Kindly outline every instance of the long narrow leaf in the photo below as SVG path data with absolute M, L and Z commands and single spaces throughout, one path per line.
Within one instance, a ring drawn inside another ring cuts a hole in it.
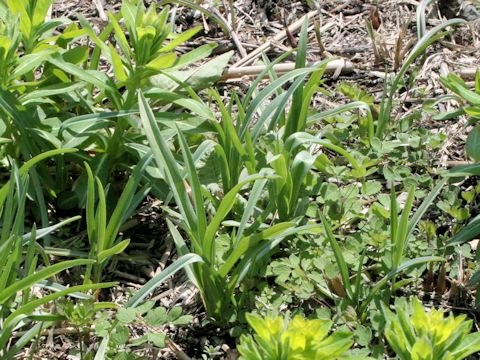
M 199 262 L 203 262 L 202 258 L 195 254 L 188 254 L 180 257 L 176 261 L 150 280 L 139 290 L 135 294 L 128 302 L 125 306 L 134 308 L 147 296 L 152 292 L 166 279 L 174 274 L 179 270 L 193 263 Z
M 110 282 L 108 283 L 104 283 L 81 285 L 73 286 L 64 290 L 50 294 L 35 300 L 31 301 L 27 304 L 22 306 L 11 313 L 4 323 L 7 324 L 15 319 L 18 315 L 28 314 L 32 312 L 36 309 L 45 304 L 60 297 L 68 295 L 75 292 L 99 289 L 111 287 L 119 284 L 115 282 Z
M 337 242 L 331 229 L 330 225 L 326 219 L 323 214 L 319 213 L 320 218 L 324 228 L 327 239 L 332 247 L 335 257 L 338 266 L 340 270 L 340 274 L 347 294 L 350 300 L 354 300 L 354 294 L 352 290 L 348 269 L 348 267 L 345 260 L 341 249 Z
M 164 168 L 176 202 L 189 227 L 196 227 L 197 222 L 195 213 L 183 183 L 183 178 L 177 163 L 174 158 L 166 142 L 161 134 L 152 111 L 142 92 L 139 92 L 139 104 L 142 123 L 154 157 L 159 168 Z
M 79 259 L 77 260 L 72 260 L 61 262 L 43 269 L 16 282 L 4 289 L 0 291 L 0 304 L 2 304 L 8 299 L 19 291 L 23 290 L 30 287 L 38 281 L 44 280 L 66 269 L 77 266 L 92 264 L 95 262 L 89 259 Z

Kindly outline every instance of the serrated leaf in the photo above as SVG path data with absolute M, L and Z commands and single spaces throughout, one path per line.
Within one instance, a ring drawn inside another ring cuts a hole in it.
M 362 193 L 367 196 L 376 194 L 377 193 L 381 190 L 382 186 L 380 182 L 376 181 L 366 181 L 362 186 Z
M 136 347 L 141 345 L 148 341 L 148 337 L 147 335 L 143 335 L 138 338 L 131 341 L 131 345 Z
M 180 315 L 181 317 L 182 312 L 182 308 L 177 306 L 178 307 L 174 307 L 168 312 L 168 316 L 170 320 L 172 320 L 177 319 Z
M 129 338 L 129 331 L 127 327 L 122 325 L 120 325 L 115 328 L 115 330 L 111 335 L 111 341 L 112 341 L 114 345 L 119 346 L 123 345 L 127 343 Z
M 136 318 L 137 314 L 137 310 L 133 308 L 120 308 L 117 313 L 117 320 L 118 320 L 122 323 L 127 324 L 133 322 Z
M 148 341 L 149 341 L 155 345 L 156 347 L 163 348 L 167 345 L 165 344 L 166 336 L 166 335 L 162 333 L 151 333 L 147 334 Z
M 158 307 L 148 312 L 144 319 L 147 323 L 149 325 L 153 327 L 158 327 L 163 325 L 167 323 L 169 319 L 169 317 L 167 314 L 167 310 L 163 307 Z
M 155 301 L 151 300 L 149 301 L 147 301 L 141 305 L 140 304 L 137 308 L 136 306 L 137 313 L 140 315 L 143 315 L 152 309 L 155 304 Z
M 190 323 L 193 318 L 193 316 L 191 315 L 182 315 L 172 322 L 173 325 L 185 325 L 189 323 Z

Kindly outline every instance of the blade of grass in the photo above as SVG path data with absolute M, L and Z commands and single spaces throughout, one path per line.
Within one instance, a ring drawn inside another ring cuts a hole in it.
M 199 262 L 203 262 L 202 258 L 195 254 L 186 254 L 177 259 L 176 261 L 150 280 L 139 290 L 135 294 L 127 303 L 126 306 L 127 307 L 135 308 L 142 300 L 152 292 L 166 279 L 174 274 L 179 270 L 193 263 Z
M 197 221 L 195 212 L 193 208 L 187 192 L 184 187 L 183 178 L 178 165 L 173 156 L 166 142 L 163 138 L 161 134 L 152 111 L 142 92 L 139 90 L 139 104 L 141 120 L 154 157 L 159 168 L 163 168 L 168 178 L 168 182 L 171 186 L 171 190 L 174 196 L 175 200 L 186 223 L 192 230 L 196 228 Z
M 342 281 L 349 299 L 354 301 L 354 293 L 351 286 L 348 268 L 341 249 L 337 242 L 331 229 L 330 225 L 326 219 L 323 214 L 319 213 L 320 218 L 324 228 L 326 237 L 333 249 L 336 261 L 339 268 Z
M 93 264 L 95 260 L 85 259 L 80 259 L 76 260 L 70 260 L 58 263 L 50 266 L 41 270 L 18 281 L 9 286 L 1 291 L 0 292 L 0 304 L 2 304 L 8 299 L 13 296 L 19 291 L 23 290 L 33 285 L 38 281 L 46 279 L 62 271 L 72 267 L 84 265 Z
M 411 186 L 408 192 L 408 195 L 399 221 L 395 239 L 392 251 L 393 253 L 393 263 L 392 265 L 394 269 L 399 265 L 405 249 L 408 238 L 408 224 L 409 218 L 415 197 L 415 187 Z M 396 216 L 394 213 L 392 216 Z
M 385 287 L 389 280 L 396 277 L 404 271 L 414 266 L 431 262 L 443 262 L 446 260 L 442 257 L 434 256 L 428 256 L 424 257 L 421 257 L 407 261 L 391 271 L 376 284 L 372 289 L 366 298 L 363 302 L 360 310 L 360 314 L 365 314 L 365 312 L 370 303 L 378 292 Z

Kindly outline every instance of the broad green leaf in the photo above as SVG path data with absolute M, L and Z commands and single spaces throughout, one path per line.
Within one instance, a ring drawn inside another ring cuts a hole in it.
M 216 57 L 202 65 L 197 67 L 192 70 L 178 71 L 172 71 L 168 74 L 185 83 L 193 89 L 197 91 L 206 88 L 216 82 L 222 75 L 230 59 L 233 55 L 233 51 L 231 51 Z M 162 75 L 157 75 L 151 78 L 151 83 L 156 87 L 162 89 L 171 90 L 177 87 L 176 83 L 166 75 L 160 74 Z
M 159 327 L 166 324 L 168 322 L 169 318 L 167 311 L 164 307 L 158 307 L 148 312 L 146 316 L 144 316 L 144 318 L 148 325 L 152 326 L 153 327 Z
M 468 156 L 478 162 L 480 162 L 480 125 L 476 125 L 473 129 L 468 136 L 466 143 L 466 152 Z
M 15 69 L 11 75 L 12 79 L 16 79 L 28 72 L 33 70 L 46 61 L 49 56 L 56 52 L 56 50 L 51 49 L 45 50 L 31 54 L 27 54 L 19 59 L 19 65 Z
M 480 352 L 480 332 L 473 332 L 475 333 L 468 334 L 463 340 L 460 346 L 452 352 L 453 359 L 464 359 L 473 354 Z
M 7 0 L 9 10 L 15 15 L 19 15 L 20 21 L 20 29 L 23 37 L 27 38 L 28 40 L 32 33 L 32 24 L 31 19 L 27 11 L 26 5 L 27 5 L 25 1 L 19 0 Z
M 166 347 L 166 342 L 165 344 L 166 336 L 164 333 L 160 332 L 155 333 L 151 332 L 150 331 L 147 335 L 147 338 L 149 342 L 153 343 L 153 345 L 157 347 L 162 348 Z
M 85 63 L 89 56 L 89 47 L 87 46 L 76 46 L 64 53 L 63 52 L 63 57 L 65 61 L 69 62 L 78 66 L 80 66 Z
M 127 77 L 122 60 L 120 56 L 116 51 L 114 47 L 110 44 L 109 45 L 110 53 L 111 55 L 113 68 L 115 77 L 120 81 L 124 83 L 127 79 Z
M 145 65 L 148 68 L 153 70 L 158 71 L 169 68 L 175 64 L 177 57 L 177 55 L 173 52 L 169 53 L 163 53 L 159 55 L 154 59 L 149 62 Z
M 53 1 L 54 0 L 37 0 L 33 3 L 35 4 L 32 20 L 32 22 L 33 26 L 37 26 L 43 23 L 44 22 L 48 12 L 48 10 L 51 5 Z
M 119 308 L 116 317 L 121 323 L 127 324 L 133 322 L 137 317 L 137 313 L 136 309 L 132 308 Z

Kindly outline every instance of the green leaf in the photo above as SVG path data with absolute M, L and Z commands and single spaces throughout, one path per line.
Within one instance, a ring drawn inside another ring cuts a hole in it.
M 192 231 L 197 233 L 199 239 L 203 237 L 205 233 L 207 227 L 206 223 L 207 223 L 203 197 L 201 185 L 194 162 L 192 157 L 186 140 L 182 133 L 177 129 L 177 131 L 181 146 L 184 159 L 184 163 L 186 167 L 191 188 L 192 192 L 192 196 L 194 204 L 197 221 L 195 223 L 195 227 L 191 226 L 194 224 L 189 224 Z
M 480 162 L 480 125 L 476 125 L 473 129 L 468 136 L 466 143 L 466 152 L 468 156 L 478 162 Z
M 144 320 L 152 327 L 159 327 L 166 324 L 168 322 L 169 318 L 167 312 L 167 310 L 163 307 L 158 307 L 148 312 L 146 316 L 144 316 Z
M 156 161 L 159 168 L 164 169 L 175 200 L 186 223 L 190 226 L 196 227 L 197 219 L 192 204 L 183 183 L 183 178 L 178 165 L 161 133 L 153 113 L 149 105 L 142 92 L 140 90 L 139 95 L 139 100 L 140 114 L 147 138 Z
M 480 215 L 478 215 L 449 240 L 447 246 L 454 246 L 463 244 L 474 239 L 480 235 Z
M 382 189 L 382 185 L 380 182 L 372 180 L 370 180 L 368 181 L 363 183 L 362 186 L 362 193 L 367 196 L 370 196 L 378 193 Z
M 372 331 L 370 327 L 359 325 L 355 330 L 354 335 L 355 333 L 356 341 L 357 343 L 362 346 L 367 346 L 369 345 L 371 340 L 372 340 Z
M 76 46 L 64 53 L 63 56 L 64 60 L 71 63 L 75 64 L 79 66 L 83 64 L 88 59 L 89 53 L 89 47 L 87 46 Z
M 418 223 L 431 205 L 438 195 L 445 184 L 447 179 L 441 179 L 437 184 L 431 191 L 423 200 L 421 205 L 418 208 L 415 213 L 411 218 L 408 225 L 408 229 L 406 237 L 408 239 L 413 232 Z
M 132 204 L 135 203 L 137 186 L 145 172 L 147 166 L 152 158 L 151 154 L 145 154 L 137 164 L 134 169 L 118 200 L 117 204 L 110 217 L 105 233 L 105 248 L 109 248 L 112 247 L 118 234 L 120 228 L 124 222 L 131 214 L 134 209 L 131 208 Z M 142 194 L 141 190 L 138 194 Z
M 137 314 L 142 315 L 143 315 L 152 309 L 155 305 L 155 301 L 151 300 L 149 301 L 147 301 L 141 305 L 139 305 L 136 309 Z
M 51 226 L 45 228 L 37 229 L 35 236 L 36 240 L 40 239 L 48 235 L 62 227 L 68 224 L 78 220 L 81 219 L 81 216 L 74 216 L 76 217 L 69 218 Z M 31 234 L 32 233 L 25 233 L 27 234 L 23 235 L 23 239 L 24 243 L 30 238 Z
M 102 263 L 107 259 L 115 255 L 122 253 L 128 246 L 130 242 L 130 239 L 126 239 L 117 244 L 109 249 L 101 251 L 98 255 L 98 263 Z
M 480 163 L 476 163 L 474 164 L 464 165 L 455 167 L 453 168 L 446 174 L 443 176 L 454 177 L 475 176 L 480 176 Z
M 173 326 L 174 325 L 184 325 L 188 324 L 192 321 L 193 317 L 192 315 L 183 315 L 172 321 Z
M 147 334 L 147 338 L 149 342 L 153 343 L 153 345 L 157 347 L 162 348 L 166 347 L 165 340 L 166 340 L 166 336 L 164 333 L 158 332 L 160 333 L 149 333 Z
M 442 257 L 436 256 L 425 256 L 406 261 L 396 268 L 391 271 L 380 280 L 369 293 L 366 299 L 364 300 L 359 313 L 363 314 L 366 310 L 368 306 L 378 292 L 387 285 L 388 281 L 400 274 L 404 271 L 414 266 L 431 262 L 443 262 L 446 260 Z
M 383 141 L 384 132 L 391 119 L 394 95 L 398 90 L 401 82 L 405 74 L 417 57 L 424 54 L 426 49 L 432 44 L 448 33 L 444 31 L 448 26 L 453 26 L 465 23 L 465 20 L 461 19 L 450 19 L 436 26 L 427 33 L 421 38 L 418 41 L 411 51 L 410 51 L 400 69 L 394 79 L 387 96 L 382 102 L 381 108 L 375 135 Z
M 338 266 L 340 270 L 340 274 L 343 282 L 343 286 L 344 286 L 349 299 L 353 299 L 354 295 L 350 281 L 348 267 L 346 263 L 341 249 L 337 242 L 331 229 L 330 225 L 322 213 L 319 213 L 320 218 L 324 228 L 327 239 L 332 247 L 335 257 Z
M 177 47 L 178 46 L 187 41 L 203 29 L 203 26 L 199 26 L 189 29 L 178 35 L 166 45 L 165 46 L 161 48 L 160 52 L 165 53 L 176 49 Z
M 16 282 L 4 289 L 0 291 L 0 304 L 2 304 L 8 299 L 13 296 L 19 291 L 25 290 L 30 287 L 37 282 L 43 280 L 47 279 L 52 276 L 66 269 L 77 266 L 92 264 L 96 261 L 93 260 L 85 259 L 81 259 L 77 260 L 71 260 L 58 263 L 47 267 Z
M 106 359 L 106 355 L 108 350 L 109 341 L 110 339 L 109 334 L 102 339 L 102 340 L 95 355 L 94 360 L 102 360 Z
M 177 56 L 175 53 L 171 52 L 172 53 L 167 53 L 158 55 L 157 57 L 146 64 L 145 66 L 150 69 L 157 71 L 161 70 L 166 69 L 174 65 L 177 58 Z
M 44 50 L 36 53 L 30 54 L 24 56 L 19 59 L 19 65 L 15 69 L 11 75 L 12 79 L 16 79 L 28 72 L 33 70 L 43 63 L 49 56 L 57 51 L 49 48 L 48 50 Z
M 31 313 L 37 309 L 41 306 L 47 303 L 63 296 L 69 295 L 81 291 L 85 291 L 106 288 L 114 286 L 119 283 L 113 282 L 108 283 L 89 284 L 73 286 L 64 290 L 50 294 L 34 300 L 30 300 L 30 302 L 20 307 L 10 314 L 4 324 L 5 326 L 12 321 L 17 317 L 23 314 L 27 314 Z M 80 261 L 78 260 L 70 260 L 73 261 Z
M 177 6 L 179 5 L 189 7 L 198 11 L 204 14 L 219 25 L 224 33 L 225 34 L 229 34 L 229 26 L 225 22 L 222 17 L 218 16 L 213 12 L 206 8 L 194 2 L 186 0 L 162 0 L 157 4 L 161 7 L 169 3 L 173 3 Z
M 208 225 L 203 240 L 203 255 L 209 262 L 213 262 L 215 258 L 215 253 L 214 240 L 219 227 L 221 223 L 233 207 L 236 198 L 241 188 L 247 184 L 265 178 L 265 176 L 259 175 L 250 175 L 238 184 L 233 187 L 227 194 L 225 194 L 220 203 L 214 216 Z
M 24 1 L 14 0 L 7 0 L 9 10 L 14 14 L 18 14 L 20 18 L 20 29 L 23 36 L 27 39 L 31 36 L 32 30 L 32 24 L 31 19 L 27 11 L 26 4 Z
M 222 75 L 230 59 L 233 55 L 233 51 L 230 51 L 215 58 L 192 70 L 182 71 L 172 71 L 168 74 L 185 83 L 193 89 L 197 91 L 206 88 L 216 82 Z M 178 85 L 166 75 L 158 75 L 151 78 L 151 81 L 154 86 L 161 89 L 170 90 Z
M 111 13 L 109 13 L 108 16 L 113 27 L 115 33 L 115 37 L 117 41 L 117 44 L 120 48 L 126 57 L 129 59 L 131 58 L 131 54 L 130 47 L 129 43 L 126 37 L 124 32 L 120 26 L 115 16 Z
M 399 265 L 406 247 L 408 239 L 408 221 L 415 197 L 415 187 L 411 186 L 408 193 L 408 196 L 401 214 L 396 231 L 394 233 L 392 255 L 392 265 L 394 269 Z M 397 216 L 396 213 L 392 213 L 393 218 Z M 397 201 L 394 198 L 393 201 Z
M 179 68 L 185 67 L 196 62 L 204 59 L 208 57 L 217 46 L 217 44 L 209 43 L 198 47 L 187 53 L 178 57 L 176 64 L 172 68 L 172 70 L 181 69 Z
M 65 84 L 61 83 L 43 87 L 39 88 L 38 90 L 30 91 L 19 97 L 19 100 L 24 104 L 30 101 L 35 99 L 44 98 L 56 95 L 68 94 L 69 93 L 85 87 L 85 83 L 78 81 L 80 82 Z
M 203 262 L 202 258 L 195 254 L 186 254 L 177 259 L 175 262 L 166 268 L 159 274 L 154 277 L 149 281 L 139 290 L 135 294 L 128 302 L 126 306 L 129 307 L 136 307 L 141 301 L 158 287 L 163 281 L 174 274 L 179 270 L 193 263 L 198 262 Z
M 114 332 L 111 333 L 110 338 L 114 345 L 119 346 L 126 344 L 128 341 L 130 336 L 129 331 L 127 327 L 122 325 L 117 325 L 115 328 Z
M 133 322 L 136 318 L 137 317 L 137 313 L 136 309 L 132 308 L 119 308 L 116 317 L 121 323 L 126 324 Z
M 38 0 L 33 3 L 35 4 L 33 13 L 32 22 L 33 26 L 37 26 L 43 23 L 44 22 L 48 12 L 48 10 L 53 0 Z
M 476 332 L 467 335 L 463 340 L 459 347 L 452 352 L 452 359 L 464 359 L 473 354 L 480 352 L 480 332 Z
M 116 51 L 114 47 L 110 44 L 109 45 L 110 53 L 111 55 L 113 68 L 115 77 L 120 81 L 124 83 L 127 79 L 127 77 L 122 60 L 120 56 Z

